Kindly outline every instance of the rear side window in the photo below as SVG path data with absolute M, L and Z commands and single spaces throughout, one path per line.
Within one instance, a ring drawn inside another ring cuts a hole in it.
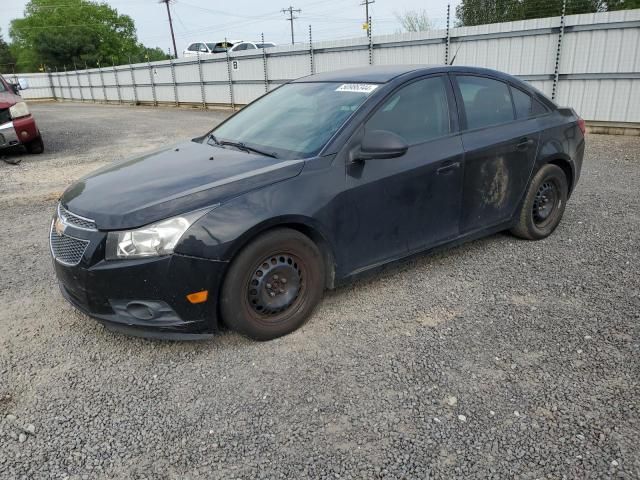
M 473 129 L 480 128 L 512 121 L 514 120 L 514 116 L 512 103 L 508 85 L 503 82 L 484 77 L 459 75 L 461 76 L 455 76 L 462 96 L 467 122 L 467 129 Z
M 450 121 L 447 96 L 444 77 L 439 76 L 428 78 L 414 82 L 402 88 L 392 95 L 368 121 L 365 128 L 369 130 L 384 130 L 392 132 L 404 138 L 411 145 L 421 143 L 450 133 Z
M 528 94 L 516 88 L 511 87 L 511 90 L 517 118 L 519 119 L 533 117 L 547 112 L 546 108 L 537 100 Z

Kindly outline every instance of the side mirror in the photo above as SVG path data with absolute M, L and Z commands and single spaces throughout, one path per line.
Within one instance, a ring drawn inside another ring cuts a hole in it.
M 16 83 L 11 83 L 10 86 L 13 92 L 17 95 L 19 95 L 20 88 L 20 84 Z
M 357 160 L 383 159 L 396 158 L 404 155 L 408 149 L 408 144 L 402 137 L 392 132 L 383 130 L 366 131 L 364 137 L 361 143 L 360 150 L 357 155 Z

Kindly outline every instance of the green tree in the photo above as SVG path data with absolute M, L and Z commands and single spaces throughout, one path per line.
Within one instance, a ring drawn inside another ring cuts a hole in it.
M 640 0 L 612 0 L 607 2 L 608 10 L 616 10 L 635 9 L 640 8 Z
M 0 32 L 0 73 L 11 73 L 13 70 L 13 65 L 15 64 L 15 60 L 9 46 L 3 38 L 1 31 Z
M 463 0 L 456 8 L 457 26 L 468 26 L 547 17 L 561 15 L 563 0 Z M 607 3 L 603 0 L 567 0 L 566 7 L 566 14 L 590 13 L 607 10 Z M 613 0 L 617 2 L 639 2 L 640 0 Z
M 152 52 L 154 59 L 160 59 L 156 50 L 148 49 L 138 42 L 134 23 L 130 16 L 120 14 L 107 4 L 84 0 L 30 0 L 25 9 L 24 18 L 12 20 L 10 32 L 20 71 L 36 71 L 46 65 L 51 68 L 73 68 L 74 64 L 82 67 L 86 63 L 90 66 L 128 63 L 130 57 L 134 61 L 143 61 L 146 53 Z

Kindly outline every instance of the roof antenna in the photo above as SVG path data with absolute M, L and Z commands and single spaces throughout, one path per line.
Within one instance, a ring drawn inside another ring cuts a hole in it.
M 456 51 L 449 64 L 449 66 L 453 65 L 453 64 L 455 60 L 459 50 L 461 46 L 461 42 L 460 42 L 457 47 Z

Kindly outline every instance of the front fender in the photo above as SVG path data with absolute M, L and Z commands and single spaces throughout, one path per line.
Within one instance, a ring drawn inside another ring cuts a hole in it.
M 176 253 L 213 260 L 230 261 L 241 248 L 263 231 L 279 226 L 287 226 L 313 232 L 333 251 L 333 243 L 326 226 L 306 212 L 297 209 L 288 201 L 289 209 L 283 208 L 284 198 L 276 198 L 286 194 L 284 189 L 268 188 L 238 197 L 212 210 L 190 227 L 175 249 Z

